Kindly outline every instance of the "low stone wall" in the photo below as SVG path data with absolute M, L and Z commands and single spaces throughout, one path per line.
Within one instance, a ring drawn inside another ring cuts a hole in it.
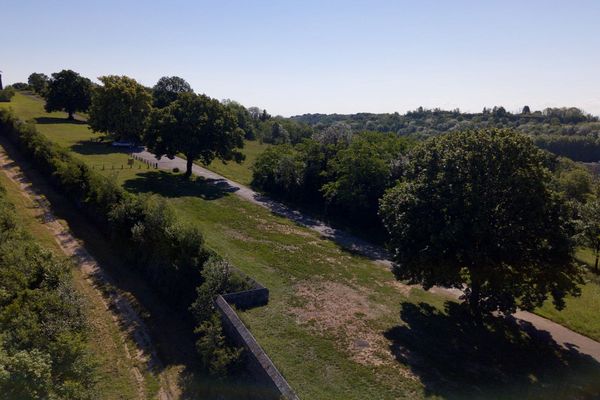
M 240 304 L 243 308 L 268 304 L 269 289 L 261 287 L 242 292 L 219 295 L 215 301 L 215 305 L 221 316 L 224 331 L 236 345 L 244 348 L 247 369 L 256 381 L 258 390 L 261 392 L 260 399 L 276 399 L 299 400 L 298 397 L 250 332 L 243 323 L 229 303 L 236 305 Z

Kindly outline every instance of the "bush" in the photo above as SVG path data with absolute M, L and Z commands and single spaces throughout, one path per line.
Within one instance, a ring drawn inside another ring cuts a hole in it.
M 37 131 L 33 125 L 25 124 L 17 120 L 8 110 L 0 110 L 0 135 L 7 137 L 28 157 L 41 173 L 47 176 L 54 187 L 62 193 L 98 225 L 105 234 L 113 240 L 116 249 L 122 253 L 133 268 L 140 272 L 164 297 L 168 303 L 186 310 L 195 298 L 195 289 L 202 282 L 200 273 L 204 263 L 208 257 L 208 252 L 204 249 L 202 234 L 196 229 L 181 223 L 167 204 L 157 196 L 136 196 L 125 192 L 112 181 L 93 171 L 83 162 L 75 158 L 66 150 L 51 142 Z
M 219 377 L 226 376 L 239 366 L 240 357 L 242 353 L 243 349 L 234 347 L 228 345 L 224 336 L 220 319 L 217 313 L 213 313 L 210 318 L 202 323 L 195 331 L 200 337 L 196 344 L 197 350 L 201 357 L 202 363 L 211 375 Z
M 50 398 L 91 399 L 96 375 L 86 347 L 87 327 L 81 298 L 72 286 L 70 272 L 70 264 L 53 256 L 50 252 L 42 248 L 17 225 L 12 205 L 6 199 L 4 190 L 0 190 L 0 330 L 3 334 L 0 338 L 0 399 L 13 399 Z
M 15 94 L 15 90 L 11 87 L 8 87 L 3 90 L 0 90 L 0 102 L 10 102 L 12 98 Z
M 13 88 L 16 90 L 29 90 L 31 89 L 29 85 L 27 83 L 19 82 L 17 83 L 13 83 L 13 84 L 9 86 Z

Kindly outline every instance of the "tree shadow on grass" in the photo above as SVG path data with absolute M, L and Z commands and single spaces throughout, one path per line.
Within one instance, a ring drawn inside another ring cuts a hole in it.
M 66 124 L 83 125 L 87 124 L 87 122 L 79 120 L 73 119 L 75 120 L 69 120 L 65 117 L 66 118 L 50 117 L 36 117 L 35 120 L 37 124 Z
M 454 399 L 520 399 L 524 398 L 557 399 L 600 399 L 600 364 L 591 357 L 578 352 L 574 346 L 566 349 L 556 343 L 547 332 L 538 330 L 527 322 L 510 318 L 490 317 L 481 325 L 476 324 L 460 304 L 447 301 L 445 312 L 441 311 L 425 303 L 415 304 L 406 302 L 401 305 L 400 317 L 407 325 L 397 326 L 385 332 L 385 337 L 392 341 L 390 348 L 398 361 L 409 366 L 425 385 L 427 394 Z
M 111 143 L 101 141 L 102 138 L 100 136 L 95 140 L 82 140 L 70 146 L 71 150 L 79 154 L 86 155 L 99 155 L 122 154 L 130 155 L 134 151 L 136 150 L 136 147 L 120 147 L 112 146 Z
M 206 179 L 197 177 L 194 179 L 186 179 L 180 174 L 176 175 L 162 170 L 152 170 L 147 172 L 142 172 L 134 178 L 124 181 L 124 187 L 129 191 L 137 193 L 155 193 L 170 198 L 189 196 L 200 197 L 206 200 L 214 200 L 227 195 L 237 190 L 223 181 Z

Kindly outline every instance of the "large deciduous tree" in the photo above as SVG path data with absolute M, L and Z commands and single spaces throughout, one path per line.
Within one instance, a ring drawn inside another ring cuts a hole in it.
M 90 80 L 81 76 L 77 73 L 71 70 L 62 70 L 61 72 L 53 73 L 48 85 L 46 96 L 46 103 L 45 108 L 47 112 L 58 111 L 64 111 L 68 113 L 68 120 L 74 120 L 73 114 L 78 111 L 87 111 L 90 104 L 92 88 L 92 84 Z
M 116 140 L 126 140 L 134 142 L 140 142 L 145 126 L 146 120 L 150 112 L 152 97 L 146 88 L 133 79 L 126 76 L 105 76 L 98 79 L 104 84 L 97 88 L 92 99 L 89 122 L 91 128 L 97 132 L 104 132 L 113 135 Z
M 41 95 L 44 95 L 48 86 L 48 83 L 50 79 L 48 76 L 42 73 L 32 73 L 28 78 L 28 82 L 29 86 L 33 89 L 33 91 Z
M 565 295 L 579 295 L 580 270 L 573 261 L 573 230 L 563 198 L 552 190 L 544 152 L 536 148 L 529 138 L 509 130 L 481 130 L 446 134 L 424 142 L 413 151 L 403 180 L 385 194 L 380 206 L 380 214 L 389 233 L 394 264 L 393 271 L 398 279 L 420 284 L 427 289 L 435 285 L 451 288 L 464 289 L 464 298 L 476 317 L 490 311 L 513 312 L 519 307 L 529 310 L 541 305 L 550 295 L 557 309 L 563 308 Z
M 159 80 L 152 90 L 153 94 L 153 102 L 155 107 L 161 108 L 165 107 L 177 99 L 178 95 L 181 93 L 193 93 L 191 86 L 182 78 L 176 76 L 168 77 L 165 76 L 159 79 Z
M 218 101 L 207 96 L 190 93 L 179 94 L 178 99 L 165 108 L 153 110 L 145 136 L 145 142 L 149 149 L 159 157 L 166 155 L 171 158 L 181 152 L 187 157 L 186 177 L 191 176 L 193 160 L 199 160 L 206 166 L 216 158 L 223 161 L 234 160 L 240 163 L 244 158 L 243 154 L 237 150 L 243 147 L 243 131 L 238 128 L 235 116 Z

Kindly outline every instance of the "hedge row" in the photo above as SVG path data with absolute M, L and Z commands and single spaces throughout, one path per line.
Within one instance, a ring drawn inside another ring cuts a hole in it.
M 174 212 L 160 196 L 138 196 L 126 192 L 107 178 L 92 170 L 83 162 L 75 158 L 66 150 L 50 141 L 36 130 L 34 125 L 21 122 L 8 110 L 0 110 L 0 134 L 16 145 L 22 154 L 31 161 L 40 172 L 46 176 L 54 187 L 96 223 L 132 268 L 138 271 L 164 298 L 167 303 L 185 311 L 196 298 L 196 289 L 202 282 L 201 271 L 210 254 L 203 246 L 203 237 L 197 228 L 184 224 L 176 218 Z
M 6 200 L 4 189 L 0 187 L 0 333 L 0 399 L 62 399 L 85 400 L 94 398 L 93 387 L 97 377 L 86 346 L 87 327 L 82 300 L 73 287 L 69 263 L 54 256 L 47 250 L 39 246 L 19 225 L 14 213 L 14 206 Z

